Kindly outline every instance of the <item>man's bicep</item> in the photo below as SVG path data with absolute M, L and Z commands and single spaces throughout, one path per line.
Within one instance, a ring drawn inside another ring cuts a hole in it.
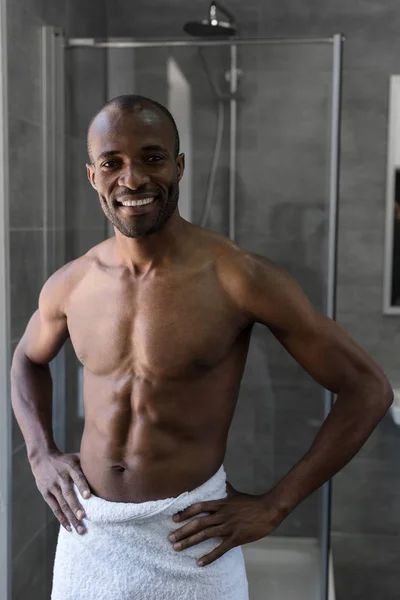
M 22 337 L 18 345 L 18 350 L 23 352 L 31 361 L 37 364 L 47 364 L 57 355 L 68 337 L 68 329 L 66 319 L 61 318 L 57 319 L 51 319 L 43 318 L 39 308 L 32 316 Z
M 270 327 L 273 334 L 300 365 L 310 374 L 313 379 L 332 392 L 337 393 L 342 386 L 349 388 L 356 384 L 361 373 L 374 369 L 375 365 L 367 355 L 334 321 L 316 311 L 314 317 L 303 328 L 299 327 L 284 332 Z
M 301 366 L 321 385 L 335 393 L 344 385 L 352 386 L 363 371 L 380 370 L 377 366 L 359 346 L 331 319 L 316 310 L 295 280 L 283 270 L 267 261 L 257 258 L 252 276 L 248 281 L 249 287 L 247 305 L 254 320 L 267 326 L 278 340 Z
M 50 279 L 44 285 L 40 295 L 38 308 L 32 316 L 29 321 L 25 331 L 17 347 L 17 351 L 21 351 L 33 362 L 39 364 L 47 364 L 54 358 L 62 347 L 69 335 L 66 316 L 64 312 L 62 298 L 57 280 L 57 278 Z

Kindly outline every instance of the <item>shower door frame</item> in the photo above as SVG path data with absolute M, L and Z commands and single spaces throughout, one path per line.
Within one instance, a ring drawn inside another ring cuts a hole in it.
M 225 40 L 210 40 L 166 39 L 144 40 L 129 38 L 75 38 L 65 39 L 65 49 L 80 48 L 132 48 L 183 47 L 213 47 L 230 46 L 230 140 L 229 163 L 229 237 L 235 241 L 236 177 L 237 135 L 237 103 L 236 96 L 238 85 L 237 46 L 268 45 L 330 44 L 332 48 L 332 86 L 330 128 L 329 206 L 327 251 L 327 291 L 325 309 L 326 315 L 332 319 L 336 319 L 337 254 L 340 160 L 342 77 L 342 61 L 344 37 L 340 32 L 331 37 L 319 38 L 252 38 L 246 39 L 232 38 Z M 332 481 L 328 481 L 321 489 L 321 531 L 319 539 L 321 543 L 321 567 L 320 572 L 322 585 L 321 600 L 331 599 L 332 588 L 330 578 L 332 573 L 330 533 Z M 328 416 L 333 404 L 334 394 L 324 389 L 324 419 Z
M 7 5 L 6 0 L 0 0 L 0 149 L 0 379 L 1 383 L 0 398 L 0 546 L 0 597 L 9 600 L 11 596 L 11 481 L 12 443 L 12 427 L 9 376 L 11 359 L 10 346 L 11 337 L 10 330 L 10 288 L 9 265 L 9 216 L 8 127 L 8 106 L 7 97 L 8 93 L 7 76 L 7 38 L 6 15 Z
M 7 57 L 7 25 L 6 16 L 7 4 L 6 0 L 0 0 L 0 379 L 1 383 L 0 398 L 0 546 L 0 597 L 9 600 L 11 596 L 11 479 L 12 431 L 9 375 L 11 358 L 10 345 L 11 340 L 10 327 L 10 288 L 9 265 L 9 221 L 8 146 Z

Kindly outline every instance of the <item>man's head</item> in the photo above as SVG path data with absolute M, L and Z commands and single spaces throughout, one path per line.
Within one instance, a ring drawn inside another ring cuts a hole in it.
M 102 208 L 106 216 L 124 236 L 138 238 L 143 237 L 161 229 L 176 209 L 179 196 L 179 182 L 184 172 L 184 155 L 179 153 L 179 136 L 174 119 L 167 109 L 155 101 L 136 95 L 124 95 L 110 101 L 93 117 L 88 130 L 88 151 L 90 162 L 87 166 L 88 178 L 98 193 Z M 144 200 L 146 204 L 136 205 Z M 128 207 L 122 203 L 131 203 Z

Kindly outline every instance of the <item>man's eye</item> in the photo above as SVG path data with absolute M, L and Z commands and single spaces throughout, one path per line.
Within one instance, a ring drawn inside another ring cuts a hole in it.
M 116 166 L 116 161 L 110 160 L 112 161 L 108 161 L 104 163 L 103 163 L 102 167 L 108 168 L 112 168 Z
M 154 162 L 160 162 L 158 161 L 163 160 L 163 157 L 158 155 L 153 155 L 149 157 L 148 156 L 147 161 Z

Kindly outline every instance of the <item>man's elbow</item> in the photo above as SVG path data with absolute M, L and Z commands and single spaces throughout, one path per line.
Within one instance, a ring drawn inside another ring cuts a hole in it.
M 385 401 L 386 411 L 390 408 L 394 400 L 394 393 L 391 385 L 388 379 L 384 375 L 384 380 L 382 383 L 382 392 L 384 396 Z
M 382 416 L 383 417 L 387 412 L 393 403 L 394 395 L 392 387 L 388 379 L 382 371 L 371 374 L 369 381 L 369 386 L 371 386 L 374 391 L 373 397 L 378 409 Z

